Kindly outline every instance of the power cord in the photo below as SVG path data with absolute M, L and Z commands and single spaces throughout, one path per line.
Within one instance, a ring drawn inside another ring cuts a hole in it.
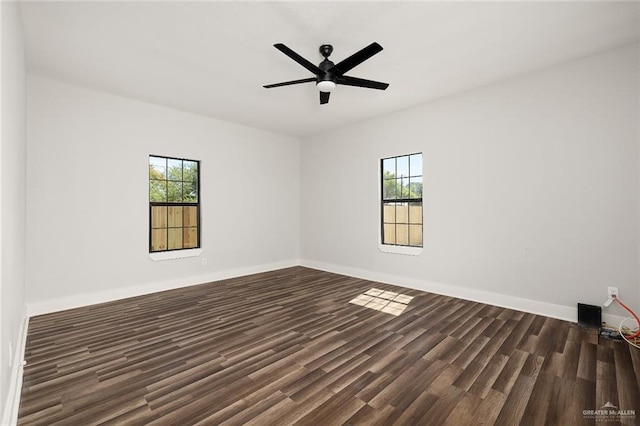
M 629 344 L 634 347 L 640 349 L 640 318 L 615 295 L 613 295 L 605 302 L 605 306 L 609 306 L 613 300 L 614 301 L 633 316 L 628 317 L 623 320 L 617 330 L 611 328 L 603 329 L 601 333 L 604 337 L 613 338 L 622 338 Z M 623 324 L 627 321 L 631 319 L 635 319 L 639 327 L 633 330 Z M 618 337 L 613 336 L 617 333 Z

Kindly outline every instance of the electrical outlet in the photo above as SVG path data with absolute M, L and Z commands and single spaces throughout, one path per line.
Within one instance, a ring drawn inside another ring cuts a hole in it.
M 614 297 L 612 296 L 618 297 L 618 287 L 608 287 L 607 294 L 609 298 Z
M 10 368 L 12 367 L 13 359 L 12 361 L 13 354 L 13 350 L 11 341 L 10 340 L 8 347 L 9 352 L 8 361 L 8 367 Z
M 206 258 L 202 258 L 201 261 L 202 267 L 205 268 L 208 266 L 208 259 Z

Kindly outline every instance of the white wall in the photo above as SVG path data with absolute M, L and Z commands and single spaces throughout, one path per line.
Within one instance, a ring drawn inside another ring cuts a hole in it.
M 1 82 L 1 101 L 0 178 L 0 372 L 0 420 L 8 410 L 11 404 L 10 385 L 13 370 L 9 367 L 10 343 L 12 358 L 19 352 L 20 329 L 23 323 L 25 292 L 25 239 L 26 173 L 25 64 L 19 9 L 16 2 L 0 1 L 2 51 L 0 72 Z
M 535 310 L 546 305 L 552 308 L 546 313 L 562 317 L 574 316 L 576 302 L 600 304 L 606 299 L 606 286 L 619 286 L 621 298 L 639 310 L 638 263 L 638 177 L 638 48 L 635 44 L 389 115 L 350 126 L 301 142 L 301 257 L 305 264 L 376 278 L 396 278 L 415 287 L 491 301 L 519 302 L 517 307 Z M 382 253 L 377 249 L 378 217 L 378 170 L 380 158 L 416 152 L 424 153 L 424 252 L 416 257 Z
M 240 273 L 297 263 L 299 246 L 299 143 L 296 139 L 149 104 L 30 75 L 27 86 L 28 113 L 27 278 L 27 301 L 32 304 L 54 300 L 62 302 L 39 308 L 43 311 L 157 290 L 157 283 L 166 283 L 166 287 L 205 282 L 233 271 Z M 150 154 L 171 156 L 201 160 L 202 257 L 152 262 L 148 255 L 148 158 Z M 208 267 L 204 269 L 200 260 L 208 258 Z

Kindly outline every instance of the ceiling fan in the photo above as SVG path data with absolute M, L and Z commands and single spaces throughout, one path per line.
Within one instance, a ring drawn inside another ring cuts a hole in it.
M 390 84 L 343 75 L 344 74 L 371 57 L 384 49 L 378 43 L 374 42 L 347 58 L 336 64 L 328 59 L 333 51 L 333 47 L 328 44 L 321 45 L 319 50 L 324 59 L 318 66 L 315 65 L 281 43 L 274 44 L 275 49 L 276 48 L 314 74 L 316 77 L 313 77 L 262 86 L 265 88 L 270 88 L 312 82 L 316 82 L 320 97 L 320 104 L 326 104 L 329 100 L 330 93 L 338 84 L 383 90 L 387 88 Z

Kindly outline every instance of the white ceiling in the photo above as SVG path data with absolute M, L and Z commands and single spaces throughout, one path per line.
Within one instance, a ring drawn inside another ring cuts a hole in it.
M 402 109 L 639 40 L 640 28 L 640 2 L 369 2 L 355 1 L 333 2 L 163 2 L 26 2 L 21 2 L 27 63 L 29 72 L 120 95 L 293 136 L 306 136 Z M 280 41 L 314 63 L 322 60 L 317 48 L 326 42 L 335 46 L 331 59 L 336 63 L 376 40 L 384 50 L 346 74 L 391 83 L 386 91 L 340 86 L 332 93 L 330 104 L 320 105 L 314 83 L 267 89 L 262 85 L 312 76 L 307 70 L 271 46 Z

